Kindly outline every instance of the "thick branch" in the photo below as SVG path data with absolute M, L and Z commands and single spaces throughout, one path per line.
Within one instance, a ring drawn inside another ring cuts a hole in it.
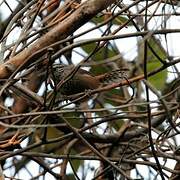
M 7 69 L 9 68 L 6 68 L 10 65 L 8 64 L 13 65 L 13 71 L 17 68 L 22 64 L 34 53 L 45 47 L 50 45 L 60 40 L 64 39 L 70 35 L 80 27 L 87 22 L 97 14 L 107 7 L 112 4 L 116 0 L 89 0 L 84 3 L 77 9 L 67 18 L 61 22 L 59 23 L 47 33 L 44 35 L 37 41 L 26 49 L 10 59 L 9 60 L 8 62 L 0 66 L 0 78 L 5 78 L 9 76 L 12 72 Z M 33 60 L 36 61 L 36 59 Z

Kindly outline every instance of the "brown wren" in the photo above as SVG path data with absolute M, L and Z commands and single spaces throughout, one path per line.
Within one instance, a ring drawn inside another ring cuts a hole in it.
M 79 68 L 77 72 L 68 80 L 61 86 L 60 91 L 62 95 L 72 95 L 83 92 L 90 89 L 91 90 L 96 89 L 102 85 L 107 84 L 114 82 L 119 82 L 120 80 L 121 79 L 125 77 L 125 71 L 129 70 L 127 69 L 121 69 L 115 70 L 110 72 L 95 76 L 88 71 L 87 71 L 83 69 Z M 75 66 L 71 65 L 56 64 L 54 65 L 53 66 L 53 73 L 55 77 L 55 79 L 57 83 L 65 79 L 63 78 L 67 78 L 67 76 L 71 74 Z

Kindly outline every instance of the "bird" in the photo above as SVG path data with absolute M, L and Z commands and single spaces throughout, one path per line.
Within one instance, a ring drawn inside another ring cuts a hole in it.
M 84 92 L 88 90 L 93 90 L 98 88 L 98 87 L 106 85 L 113 82 L 118 82 L 126 76 L 126 70 L 127 72 L 128 68 L 126 68 L 114 70 L 113 71 L 98 75 L 94 75 L 90 72 L 81 68 L 79 68 L 71 78 L 66 81 L 65 82 L 60 88 L 60 93 L 67 96 L 72 95 L 79 93 Z M 62 80 L 65 80 L 67 77 L 68 76 L 72 74 L 75 67 L 74 65 L 56 64 L 54 64 L 52 69 L 53 71 L 51 78 L 58 83 L 59 82 Z M 54 76 L 55 79 L 53 79 L 53 74 Z

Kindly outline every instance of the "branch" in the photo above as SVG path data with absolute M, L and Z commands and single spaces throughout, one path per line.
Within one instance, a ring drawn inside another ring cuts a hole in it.
M 71 15 L 61 22 L 59 23 L 53 28 L 33 44 L 15 56 L 8 60 L 8 62 L 0 66 L 0 78 L 5 78 L 9 76 L 12 72 L 7 69 L 7 66 L 12 65 L 14 69 L 16 69 L 22 64 L 28 61 L 28 57 L 29 57 L 36 52 L 56 42 L 66 38 L 74 32 L 84 24 L 86 23 L 97 14 L 107 7 L 112 4 L 116 0 L 90 0 L 81 4 L 78 9 L 75 10 Z M 34 58 L 33 61 L 36 61 L 36 58 Z

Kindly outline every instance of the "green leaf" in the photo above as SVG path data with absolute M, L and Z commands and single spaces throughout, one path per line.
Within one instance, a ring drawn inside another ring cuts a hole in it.
M 164 70 L 158 73 L 153 76 L 148 78 L 149 82 L 156 88 L 159 90 L 163 90 L 164 89 L 167 77 L 167 69 Z M 148 71 L 151 71 L 155 69 L 160 66 L 160 62 L 158 61 L 154 62 L 152 62 L 148 63 Z
M 83 121 L 80 120 L 80 115 L 83 113 L 77 112 L 67 112 L 69 113 L 64 113 L 63 116 L 73 127 L 80 128 L 82 126 L 83 122 Z
M 75 159 L 77 160 L 71 160 L 72 165 L 75 171 L 76 173 L 82 163 L 82 161 Z
M 122 24 L 123 24 L 129 20 L 129 19 L 123 16 L 118 16 L 113 20 L 113 24 L 118 25 L 118 26 Z M 127 25 L 132 25 L 132 22 L 130 22 L 126 25 L 129 26 Z
M 128 21 L 129 19 L 127 17 L 120 15 L 115 18 L 111 20 L 113 21 L 111 21 L 113 25 L 118 25 L 118 26 Z M 103 16 L 95 17 L 90 21 L 95 24 L 96 24 L 96 25 L 101 23 L 107 19 L 108 18 L 104 16 L 106 15 Z M 128 25 L 132 25 L 132 22 L 129 22 Z M 111 16 L 110 14 L 109 16 Z
M 67 180 L 76 180 L 76 178 L 74 174 L 68 174 L 67 176 Z
M 99 50 L 95 52 L 94 53 L 92 56 L 93 61 L 98 62 L 104 62 L 102 61 L 106 58 L 110 58 L 113 57 L 118 54 L 117 53 L 115 49 L 111 48 L 108 47 L 108 46 L 104 46 L 106 47 L 103 47 Z M 82 49 L 88 54 L 92 53 L 96 48 L 97 44 L 96 42 L 82 46 Z M 98 65 L 100 66 L 96 66 L 96 67 L 91 69 L 90 71 L 94 74 L 102 74 L 108 71 L 108 69 L 106 69 L 104 65 Z
M 98 24 L 103 22 L 104 21 L 104 17 L 102 16 L 98 17 L 96 17 L 92 18 L 91 22 L 95 23 L 93 24 Z
M 113 89 L 105 93 L 104 96 L 105 103 L 111 104 L 113 106 L 117 106 L 121 104 L 125 101 L 123 94 L 122 88 L 117 88 L 119 89 Z
M 121 120 L 117 120 L 113 122 L 110 122 L 111 127 L 112 127 L 117 131 L 119 131 L 123 124 L 125 123 L 124 120 L 120 119 Z
M 166 82 L 167 76 L 167 69 L 166 69 L 162 71 L 149 78 L 149 82 L 156 88 L 159 90 L 162 90 L 164 87 Z M 148 49 L 148 62 L 147 66 L 148 72 L 150 72 L 162 66 L 162 64 L 155 54 L 150 50 L 152 49 Z M 166 54 L 159 41 L 152 37 L 148 42 L 149 44 L 159 57 L 163 62 L 166 58 Z

